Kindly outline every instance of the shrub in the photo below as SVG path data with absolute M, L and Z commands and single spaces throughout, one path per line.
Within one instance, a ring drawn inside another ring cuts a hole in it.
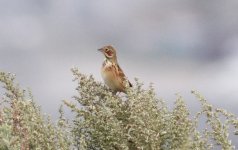
M 39 107 L 35 103 L 30 92 L 27 93 L 23 90 L 19 88 L 19 85 L 14 83 L 14 76 L 0 71 L 0 80 L 3 84 L 3 87 L 6 91 L 1 101 L 0 110 L 0 150 L 27 150 L 31 149 L 58 150 L 58 149 L 67 150 L 70 148 L 71 143 L 69 134 L 68 129 L 64 129 L 67 125 L 64 118 L 60 118 L 57 125 L 53 124 L 50 119 L 42 115 Z M 63 114 L 62 109 L 60 114 Z
M 74 79 L 78 84 L 76 89 L 77 95 L 73 97 L 75 101 L 73 102 L 64 100 L 64 104 L 68 106 L 74 114 L 73 119 L 69 122 L 64 116 L 62 105 L 59 109 L 59 119 L 55 124 L 46 116 L 42 115 L 40 108 L 34 101 L 32 94 L 21 89 L 18 84 L 14 84 L 14 76 L 0 71 L 0 81 L 5 89 L 5 93 L 0 102 L 0 150 L 25 150 L 29 149 L 60 150 L 77 149 L 84 150 L 88 149 L 99 150 L 103 149 L 128 150 L 186 150 L 190 149 L 199 150 L 222 149 L 226 150 L 235 149 L 234 144 L 231 140 L 229 134 L 234 128 L 234 134 L 238 136 L 238 120 L 236 116 L 222 109 L 216 109 L 211 105 L 196 91 L 191 92 L 201 102 L 201 110 L 193 117 L 190 113 L 182 97 L 178 95 L 172 110 L 169 110 L 163 100 L 157 98 L 153 86 L 149 86 L 148 89 L 144 89 L 142 84 L 136 79 L 133 88 L 127 88 L 127 94 L 119 94 L 115 95 L 100 82 L 96 82 L 94 78 L 80 73 L 78 68 L 72 69 Z M 202 124 L 206 127 L 201 129 L 197 127 Z M 205 125 L 203 122 L 205 117 Z
M 134 87 L 127 90 L 127 95 L 122 94 L 114 95 L 102 84 L 100 82 L 96 82 L 92 76 L 88 76 L 81 74 L 77 68 L 71 70 L 78 84 L 76 90 L 78 91 L 78 95 L 74 96 L 75 103 L 67 101 L 65 103 L 75 114 L 72 132 L 75 142 L 75 146 L 79 149 L 128 149 L 132 150 L 139 149 L 151 150 L 155 149 L 172 150 L 178 149 L 185 150 L 189 149 L 200 150 L 207 150 L 219 147 L 225 150 L 234 149 L 234 147 L 229 137 L 229 126 L 231 125 L 238 129 L 238 119 L 232 114 L 226 112 L 225 110 L 213 108 L 200 94 L 194 91 L 192 92 L 201 103 L 201 111 L 197 113 L 193 120 L 186 105 L 182 97 L 178 95 L 174 105 L 174 109 L 170 111 L 161 99 L 157 99 L 153 87 L 151 86 L 146 90 L 142 88 L 142 84 L 136 78 Z M 197 130 L 201 115 L 206 117 L 206 128 L 201 131 Z M 223 116 L 227 117 L 224 123 L 219 118 Z

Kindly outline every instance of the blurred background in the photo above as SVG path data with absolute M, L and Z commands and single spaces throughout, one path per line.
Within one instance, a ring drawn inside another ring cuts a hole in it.
M 58 115 L 58 108 L 64 99 L 72 100 L 72 96 L 76 94 L 75 90 L 76 84 L 72 82 L 71 66 L 78 66 L 83 74 L 93 74 L 97 81 L 101 81 L 100 69 L 104 56 L 96 50 L 109 43 L 118 49 L 118 58 L 120 65 L 133 84 L 135 76 L 145 83 L 145 89 L 152 81 L 159 97 L 164 99 L 171 109 L 176 98 L 175 93 L 180 93 L 185 99 L 190 109 L 194 112 L 198 111 L 200 106 L 198 102 L 190 92 L 192 90 L 198 90 L 213 106 L 225 108 L 238 116 L 238 0 L 225 1 L 221 0 L 211 1 L 182 0 L 178 1 L 174 0 L 129 0 L 114 1 L 110 0 L 91 1 L 85 0 L 10 0 L 0 0 L 0 70 L 16 74 L 21 86 L 31 89 L 36 101 L 42 108 L 45 113 L 49 114 L 55 119 Z

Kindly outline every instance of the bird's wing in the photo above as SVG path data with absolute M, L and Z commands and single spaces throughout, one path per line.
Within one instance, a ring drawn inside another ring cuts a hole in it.
M 128 79 L 126 77 L 123 71 L 117 63 L 118 72 L 117 70 L 117 72 L 120 78 L 124 80 L 122 81 L 127 81 L 128 82 L 130 87 L 132 87 L 132 85 Z

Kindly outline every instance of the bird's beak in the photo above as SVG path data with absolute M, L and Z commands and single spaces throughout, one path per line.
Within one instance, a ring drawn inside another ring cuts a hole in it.
M 103 48 L 99 48 L 101 49 L 98 49 L 98 51 L 103 52 Z

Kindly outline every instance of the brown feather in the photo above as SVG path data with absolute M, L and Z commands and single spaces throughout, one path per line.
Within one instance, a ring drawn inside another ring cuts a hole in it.
M 98 50 L 102 52 L 103 52 L 106 58 L 102 66 L 101 72 L 104 80 L 108 87 L 114 91 L 115 92 L 122 92 L 126 93 L 126 84 L 129 84 L 130 87 L 132 87 L 132 85 L 127 79 L 123 71 L 118 64 L 116 54 L 116 50 L 111 46 L 106 46 Z
M 128 81 L 123 71 L 117 63 L 118 73 L 118 74 L 120 77 L 128 82 L 130 87 L 132 87 L 132 85 L 129 80 Z

